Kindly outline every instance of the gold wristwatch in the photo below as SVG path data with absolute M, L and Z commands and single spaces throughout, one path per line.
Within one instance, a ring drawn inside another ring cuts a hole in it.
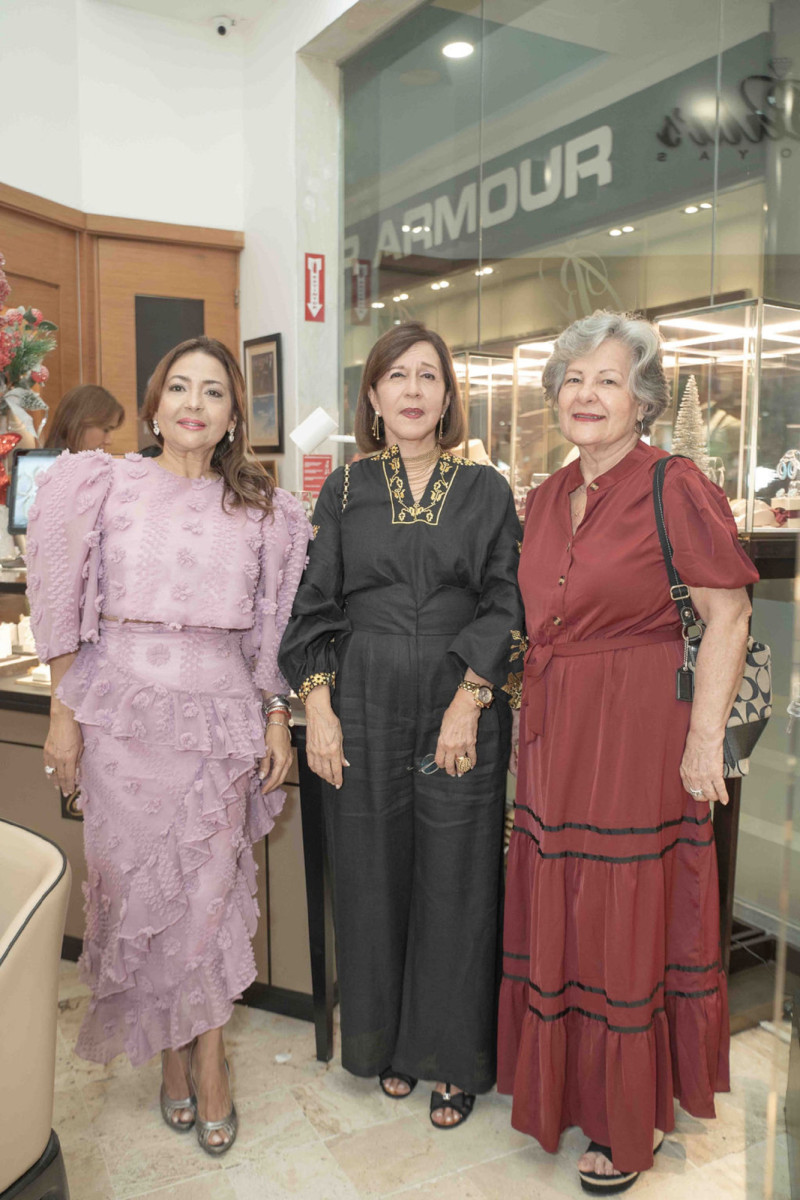
M 494 698 L 492 688 L 485 685 L 480 685 L 474 682 L 466 680 L 462 680 L 457 687 L 467 691 L 472 694 L 475 704 L 481 709 L 486 709 L 492 706 Z

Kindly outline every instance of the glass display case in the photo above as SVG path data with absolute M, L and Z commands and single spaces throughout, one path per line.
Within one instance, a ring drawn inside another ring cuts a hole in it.
M 695 379 L 705 434 L 706 473 L 724 488 L 742 532 L 794 534 L 800 527 L 800 308 L 755 299 L 670 314 L 657 321 L 664 339 L 664 365 L 672 385 L 673 404 L 654 427 L 651 441 L 667 450 L 675 450 L 675 425 L 682 402 L 691 403 L 691 376 Z
M 464 351 L 453 356 L 455 370 L 467 416 L 467 436 L 461 452 L 467 457 L 480 462 L 491 462 L 501 473 L 510 479 L 512 446 L 514 374 L 514 364 L 511 358 Z
M 676 426 L 683 403 L 683 425 L 694 416 L 692 447 L 708 476 L 725 489 L 741 532 L 782 535 L 800 531 L 800 307 L 755 299 L 669 314 L 657 320 L 664 340 L 664 364 L 673 400 L 651 431 L 650 441 L 668 451 L 687 452 L 676 437 Z M 516 345 L 509 380 L 507 360 L 493 369 L 498 360 L 476 355 L 460 355 L 462 378 L 470 365 L 470 429 L 486 429 L 493 410 L 484 393 L 492 391 L 491 375 L 501 369 L 503 403 L 497 406 L 497 429 L 485 449 L 513 483 L 518 510 L 522 513 L 528 491 L 575 456 L 575 449 L 562 437 L 555 412 L 545 401 L 541 374 L 553 347 L 552 338 L 541 338 Z M 487 364 L 478 379 L 476 364 Z

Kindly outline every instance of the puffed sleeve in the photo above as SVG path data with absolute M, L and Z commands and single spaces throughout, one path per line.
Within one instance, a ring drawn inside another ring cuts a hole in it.
M 81 641 L 97 641 L 99 616 L 104 602 L 101 591 L 100 544 L 103 507 L 112 481 L 113 459 L 102 451 L 87 451 L 75 454 L 65 453 L 42 475 L 34 502 L 29 511 L 26 557 L 28 572 L 27 591 L 31 609 L 31 625 L 39 658 L 44 662 L 78 650 Z
M 293 602 L 304 568 L 311 529 L 300 503 L 286 491 L 276 488 L 273 497 L 273 513 L 264 518 L 262 524 L 263 539 L 260 555 L 260 569 L 254 605 L 255 617 L 254 624 L 243 640 L 243 651 L 253 664 L 255 684 L 263 691 L 270 693 L 287 693 L 288 686 L 278 666 L 278 649 L 291 612 Z
M 284 635 L 279 655 L 279 666 L 303 701 L 314 687 L 325 684 L 334 687 L 337 663 L 333 639 L 337 633 L 350 630 L 343 606 L 343 575 L 341 533 L 341 519 L 344 472 L 340 467 L 325 480 L 316 504 L 313 517 L 313 540 L 309 549 L 308 564 L 297 592 L 291 617 Z
M 523 610 L 517 577 L 522 533 L 514 502 L 513 494 L 506 481 L 490 466 L 479 468 L 487 473 L 487 493 L 483 499 L 480 517 L 482 536 L 487 547 L 481 591 L 473 620 L 461 630 L 447 651 L 459 660 L 463 669 L 471 668 L 474 672 L 510 694 L 509 673 L 514 674 L 521 669 L 524 644 L 523 633 Z
M 724 589 L 735 589 L 756 582 L 760 576 L 739 543 L 735 522 L 725 493 L 704 475 L 695 464 L 683 459 L 674 459 L 666 469 L 663 496 L 665 521 L 669 539 L 673 549 L 673 562 L 683 582 L 689 586 Z

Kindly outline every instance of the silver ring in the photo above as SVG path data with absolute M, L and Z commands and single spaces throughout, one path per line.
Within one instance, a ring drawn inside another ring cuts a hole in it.
M 44 770 L 47 775 L 50 776 L 54 775 L 56 772 L 56 768 L 52 766 L 45 766 Z
M 703 794 L 703 788 L 697 789 L 691 787 L 688 789 L 691 794 L 695 796 L 699 796 Z

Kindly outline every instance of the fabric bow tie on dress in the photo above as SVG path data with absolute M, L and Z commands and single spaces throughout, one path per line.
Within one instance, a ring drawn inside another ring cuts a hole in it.
M 552 643 L 531 645 L 525 655 L 524 664 L 525 728 L 526 738 L 529 741 L 538 736 L 542 736 L 544 732 L 544 721 L 546 702 L 546 691 L 545 672 L 553 656 L 554 647 Z

